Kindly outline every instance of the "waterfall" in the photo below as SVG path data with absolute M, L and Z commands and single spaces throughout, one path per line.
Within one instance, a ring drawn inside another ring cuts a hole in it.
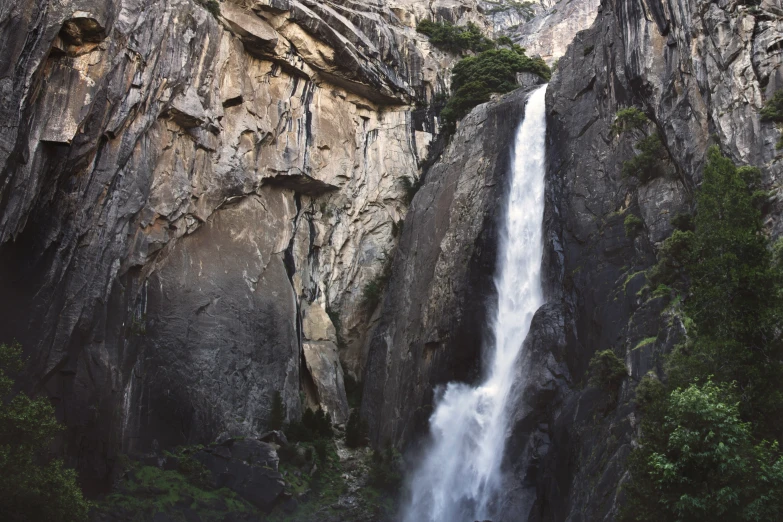
M 524 119 L 516 134 L 512 158 L 513 171 L 503 225 L 500 232 L 498 265 L 495 280 L 497 300 L 492 326 L 494 336 L 488 370 L 481 385 L 473 387 L 460 383 L 448 383 L 430 420 L 432 441 L 410 481 L 410 502 L 404 509 L 404 522 L 471 522 L 492 517 L 491 502 L 498 491 L 508 422 L 507 402 L 517 374 L 516 365 L 535 312 L 543 303 L 540 275 L 543 250 L 544 173 L 545 165 L 545 86 L 541 86 L 528 97 Z

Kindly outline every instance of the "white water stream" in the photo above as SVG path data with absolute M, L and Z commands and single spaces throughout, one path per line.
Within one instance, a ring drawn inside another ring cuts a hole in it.
M 545 85 L 528 96 L 524 120 L 517 131 L 512 158 L 513 170 L 505 216 L 499 239 L 499 258 L 495 280 L 497 303 L 492 327 L 494 338 L 489 357 L 490 364 L 483 383 L 476 388 L 460 383 L 448 383 L 430 420 L 432 441 L 412 477 L 410 484 L 410 502 L 404 510 L 404 522 L 471 522 L 492 517 L 492 502 L 500 485 L 501 466 L 508 426 L 507 402 L 517 374 L 516 365 L 535 312 L 543 303 L 540 275 L 543 250 L 544 173 L 545 163 Z

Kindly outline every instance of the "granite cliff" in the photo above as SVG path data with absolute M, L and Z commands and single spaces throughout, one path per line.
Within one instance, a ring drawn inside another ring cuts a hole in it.
M 418 179 L 436 128 L 426 108 L 429 99 L 448 88 L 448 68 L 455 58 L 432 48 L 412 27 L 417 19 L 432 17 L 458 23 L 480 19 L 473 2 L 220 2 L 214 15 L 195 0 L 78 2 L 7 2 L 0 9 L 3 39 L 0 170 L 0 248 L 3 340 L 18 339 L 30 356 L 29 389 L 50 395 L 68 431 L 66 448 L 70 461 L 96 479 L 107 474 L 115 454 L 214 439 L 222 431 L 251 436 L 264 429 L 273 391 L 282 391 L 290 418 L 301 415 L 300 391 L 306 392 L 305 405 L 326 407 L 336 422 L 345 422 L 349 411 L 342 388 L 343 370 L 359 378 L 363 365 L 362 343 L 371 311 L 364 303 L 361 289 L 381 271 L 407 209 L 407 186 Z
M 620 501 L 626 458 L 638 433 L 638 413 L 632 404 L 634 385 L 648 370 L 663 375 L 661 358 L 686 332 L 671 301 L 648 287 L 645 275 L 672 229 L 669 218 L 691 209 L 708 145 L 717 144 L 737 163 L 760 166 L 770 196 L 767 226 L 772 237 L 781 235 L 779 129 L 758 116 L 763 103 L 783 86 L 783 7 L 778 0 L 751 4 L 729 1 L 579 0 L 531 4 L 478 0 L 163 0 L 30 0 L 0 2 L 0 200 L 0 343 L 18 339 L 29 358 L 23 389 L 50 398 L 67 429 L 55 448 L 79 471 L 88 491 L 106 490 L 119 454 L 141 454 L 188 444 L 219 443 L 197 454 L 217 470 L 233 441 L 266 433 L 274 392 L 281 392 L 289 420 L 298 420 L 304 408 L 322 406 L 337 425 L 347 422 L 346 381 L 364 381 L 362 409 L 374 447 L 390 443 L 414 456 L 431 411 L 434 386 L 454 380 L 473 382 L 479 374 L 495 264 L 497 219 L 508 174 L 508 150 L 530 85 L 473 109 L 448 141 L 439 134 L 435 99 L 449 91 L 450 71 L 459 56 L 441 51 L 414 29 L 424 17 L 459 24 L 474 22 L 487 32 L 506 36 L 558 66 L 548 89 L 548 157 L 545 282 L 548 303 L 536 315 L 520 369 L 531 376 L 515 394 L 506 458 L 508 486 L 500 520 L 573 521 L 614 520 Z M 639 106 L 662 138 L 668 174 L 643 183 L 621 175 L 622 163 L 632 157 L 639 133 L 614 134 L 612 127 L 618 109 Z M 592 353 L 610 348 L 624 355 L 629 374 L 615 398 L 586 384 L 585 376 Z M 262 455 L 278 469 L 272 446 L 248 441 L 232 451 Z M 642 219 L 641 234 L 627 237 L 623 222 L 630 213 Z M 274 483 L 281 477 L 259 467 L 253 470 Z M 521 498 L 535 498 L 530 513 Z

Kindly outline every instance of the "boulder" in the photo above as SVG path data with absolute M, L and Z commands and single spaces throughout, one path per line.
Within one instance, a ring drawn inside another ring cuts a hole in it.
M 279 459 L 273 445 L 253 439 L 230 439 L 219 446 L 206 448 L 194 454 L 194 458 L 203 464 L 209 473 L 212 488 L 229 488 L 241 497 L 265 512 L 269 512 L 283 493 L 285 483 L 281 474 L 277 471 Z M 228 453 L 219 451 L 219 449 L 228 450 Z
M 349 408 L 344 383 L 344 378 L 336 344 L 331 341 L 304 341 L 303 350 L 306 366 L 316 390 L 318 403 L 331 416 L 333 424 L 341 424 L 347 421 L 349 413 Z

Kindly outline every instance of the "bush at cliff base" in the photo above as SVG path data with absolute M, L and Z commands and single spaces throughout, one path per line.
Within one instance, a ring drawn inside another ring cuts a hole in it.
M 90 506 L 84 499 L 77 483 L 75 471 L 65 468 L 61 460 L 51 458 L 48 454 L 48 447 L 53 439 L 63 428 L 56 420 L 53 408 L 45 398 L 33 399 L 22 393 L 13 395 L 14 381 L 13 376 L 23 369 L 20 346 L 2 344 L 0 348 L 0 395 L 3 399 L 0 409 L 0 499 L 0 521 L 57 521 L 66 522 L 86 520 Z

